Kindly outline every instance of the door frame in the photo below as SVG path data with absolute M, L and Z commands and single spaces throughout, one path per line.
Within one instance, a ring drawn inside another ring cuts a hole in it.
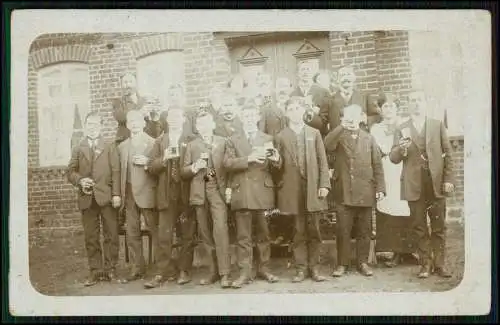
M 242 45 L 246 43 L 260 42 L 275 38 L 279 38 L 283 40 L 290 39 L 294 39 L 303 38 L 304 40 L 314 38 L 325 37 L 329 37 L 329 31 L 287 31 L 283 32 L 214 32 L 214 37 L 217 39 L 223 39 L 230 50 L 232 47 Z

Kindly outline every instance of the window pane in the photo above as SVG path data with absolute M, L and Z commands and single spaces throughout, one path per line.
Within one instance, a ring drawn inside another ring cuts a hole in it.
M 181 52 L 175 51 L 173 52 L 164 52 L 151 55 L 143 58 L 138 61 L 137 82 L 138 80 L 138 91 L 140 95 L 145 95 L 157 97 L 163 106 L 166 106 L 168 101 L 168 89 L 171 84 L 179 84 L 184 85 L 184 70 L 183 53 Z
M 60 98 L 61 96 L 62 90 L 62 86 L 60 85 L 49 85 L 48 88 L 48 93 L 49 97 L 54 99 L 55 98 Z
M 81 128 L 81 123 L 76 123 L 78 119 L 83 120 L 89 109 L 90 101 L 88 71 L 87 65 L 75 63 L 64 63 L 54 66 L 43 68 L 39 71 L 38 94 L 38 107 L 39 123 L 38 127 L 40 139 L 39 154 L 41 166 L 67 165 L 71 153 L 71 143 L 74 132 L 74 127 Z

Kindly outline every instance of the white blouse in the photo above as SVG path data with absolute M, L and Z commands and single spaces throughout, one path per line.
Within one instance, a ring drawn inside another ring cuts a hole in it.
M 400 179 L 402 170 L 402 163 L 398 164 L 395 164 L 390 161 L 388 154 L 390 153 L 394 139 L 394 134 L 388 130 L 388 126 L 383 123 L 379 123 L 372 126 L 371 133 L 384 154 L 382 161 L 386 186 L 386 194 L 385 198 L 377 203 L 377 207 L 378 211 L 394 216 L 410 216 L 410 211 L 407 201 L 401 199 L 401 183 Z

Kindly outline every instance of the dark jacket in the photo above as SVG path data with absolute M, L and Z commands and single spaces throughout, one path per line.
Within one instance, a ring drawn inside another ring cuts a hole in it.
M 304 190 L 302 187 L 302 177 L 296 170 L 298 163 L 296 160 L 297 155 L 294 143 L 296 136 L 294 132 L 288 126 L 275 136 L 275 147 L 280 154 L 280 159 L 277 163 L 273 163 L 273 167 L 279 170 L 278 185 L 277 206 L 280 211 L 284 213 L 297 215 L 301 213 L 300 208 L 301 204 L 298 200 Z M 307 195 L 305 205 L 307 211 L 311 212 L 327 210 L 328 206 L 326 199 L 319 199 L 318 194 L 319 188 L 331 188 L 325 150 L 321 136 L 318 130 L 305 125 L 304 132 L 305 153 L 306 171 Z
M 120 157 L 121 167 L 121 191 L 124 197 L 125 197 L 127 183 L 131 183 L 132 193 L 136 204 L 141 208 L 146 208 L 151 209 L 156 207 L 156 180 L 143 166 L 131 165 L 131 173 L 132 179 L 127 180 L 127 173 L 129 154 L 131 143 L 131 138 L 129 138 L 118 145 L 118 149 Z M 139 136 L 142 144 L 141 153 L 145 156 L 150 157 L 155 140 L 144 132 Z M 122 207 L 124 207 L 125 199 L 122 199 Z
M 312 97 L 312 104 L 320 108 L 320 117 L 322 112 L 330 112 L 332 108 L 331 109 L 332 102 L 330 93 L 325 89 L 316 84 L 312 84 L 307 94 L 303 94 L 302 90 L 298 86 L 290 95 L 290 97 L 297 96 L 301 97 L 310 96 Z M 310 121 L 304 120 L 308 125 L 319 130 L 323 136 L 328 133 L 328 121 L 322 122 L 324 121 L 317 115 Z
M 171 187 L 172 177 L 172 160 L 167 160 L 164 164 L 163 160 L 164 150 L 170 146 L 169 133 L 164 133 L 164 135 L 155 140 L 153 148 L 151 152 L 150 161 L 148 165 L 148 169 L 149 173 L 157 177 L 156 197 L 157 209 L 161 210 L 169 208 L 169 204 L 171 201 L 171 197 L 169 191 Z M 181 178 L 179 183 L 180 189 L 180 193 L 174 193 L 175 197 L 179 197 L 181 205 L 186 206 L 188 205 L 189 190 L 189 182 L 184 180 Z M 179 178 L 181 175 L 181 169 L 183 165 L 183 158 L 189 138 L 185 139 L 181 137 L 178 144 L 180 153 L 178 168 Z
M 128 96 L 124 96 L 112 100 L 113 116 L 118 123 L 115 140 L 118 144 L 130 137 L 130 132 L 127 128 L 126 123 L 127 117 L 127 113 L 132 110 L 141 110 L 145 103 L 145 99 L 137 94 L 137 103 L 134 103 Z M 146 125 L 143 131 L 153 138 L 160 136 L 164 129 L 164 123 L 162 123 L 162 118 L 158 121 L 153 121 L 148 118 L 145 118 Z
M 190 180 L 189 205 L 203 205 L 206 199 L 205 192 L 205 182 L 204 177 L 206 174 L 206 170 L 201 170 L 196 174 L 192 174 L 191 165 L 200 158 L 202 153 L 206 151 L 206 146 L 201 138 L 198 137 L 189 143 L 188 144 L 184 154 L 182 173 L 183 177 Z M 226 185 L 226 172 L 223 166 L 225 143 L 225 138 L 214 136 L 211 150 L 213 165 L 215 171 L 217 183 L 217 187 L 224 201 Z
M 452 152 L 451 146 L 447 134 L 446 129 L 441 121 L 433 119 L 426 119 L 425 132 L 426 151 L 429 168 L 433 183 L 434 193 L 437 198 L 443 198 L 443 182 L 453 183 L 453 161 L 451 156 Z M 419 200 L 422 189 L 421 178 L 421 154 L 417 146 L 413 142 L 408 149 L 407 156 L 403 157 L 403 151 L 399 145 L 399 141 L 401 137 L 401 130 L 407 127 L 411 127 L 411 121 L 402 123 L 395 133 L 394 144 L 389 156 L 391 161 L 397 164 L 403 161 L 403 166 L 401 178 L 401 200 L 414 201 Z
M 334 130 L 340 123 L 340 119 L 342 115 L 342 111 L 344 107 L 354 104 L 361 106 L 363 110 L 367 115 L 368 123 L 368 130 L 380 117 L 379 112 L 376 106 L 369 104 L 369 97 L 355 89 L 349 101 L 347 103 L 338 90 L 333 96 L 328 97 L 329 104 L 327 105 L 320 106 L 320 110 L 319 114 L 315 115 L 312 120 L 308 122 L 309 125 L 320 130 L 327 130 L 327 132 Z
M 103 206 L 110 204 L 112 196 L 121 196 L 120 183 L 120 162 L 118 152 L 114 143 L 107 143 L 101 138 L 98 142 L 97 146 L 93 154 L 88 142 L 87 136 L 78 143 L 80 144 L 73 148 L 71 158 L 68 165 L 68 172 L 67 176 L 70 183 L 79 188 L 78 197 L 78 205 L 81 210 L 89 208 L 92 203 L 92 196 L 83 193 L 79 183 L 81 179 L 87 177 L 94 180 L 95 184 L 93 190 L 93 195 L 98 205 Z
M 325 147 L 327 152 L 333 152 L 336 158 L 335 162 L 334 191 L 333 195 L 336 202 L 349 206 L 366 207 L 372 207 L 376 203 L 375 198 L 375 192 L 383 192 L 385 195 L 385 182 L 380 151 L 373 136 L 360 128 L 357 140 L 352 148 L 348 145 L 351 135 L 340 125 L 329 133 L 325 139 Z
M 229 180 L 229 186 L 232 190 L 231 205 L 232 210 L 248 209 L 253 210 L 262 210 L 273 209 L 275 204 L 274 189 L 274 182 L 272 177 L 270 164 L 268 160 L 263 164 L 248 163 L 248 156 L 252 153 L 252 148 L 244 133 L 236 133 L 226 140 L 225 153 L 223 165 L 227 171 Z M 255 146 L 260 146 L 269 141 L 273 141 L 273 137 L 262 132 L 258 132 L 253 142 Z

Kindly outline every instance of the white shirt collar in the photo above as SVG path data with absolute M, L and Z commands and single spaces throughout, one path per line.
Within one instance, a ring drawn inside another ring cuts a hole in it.
M 89 138 L 87 138 L 89 146 L 92 148 L 97 146 L 99 139 L 100 138 L 97 138 L 93 140 Z

